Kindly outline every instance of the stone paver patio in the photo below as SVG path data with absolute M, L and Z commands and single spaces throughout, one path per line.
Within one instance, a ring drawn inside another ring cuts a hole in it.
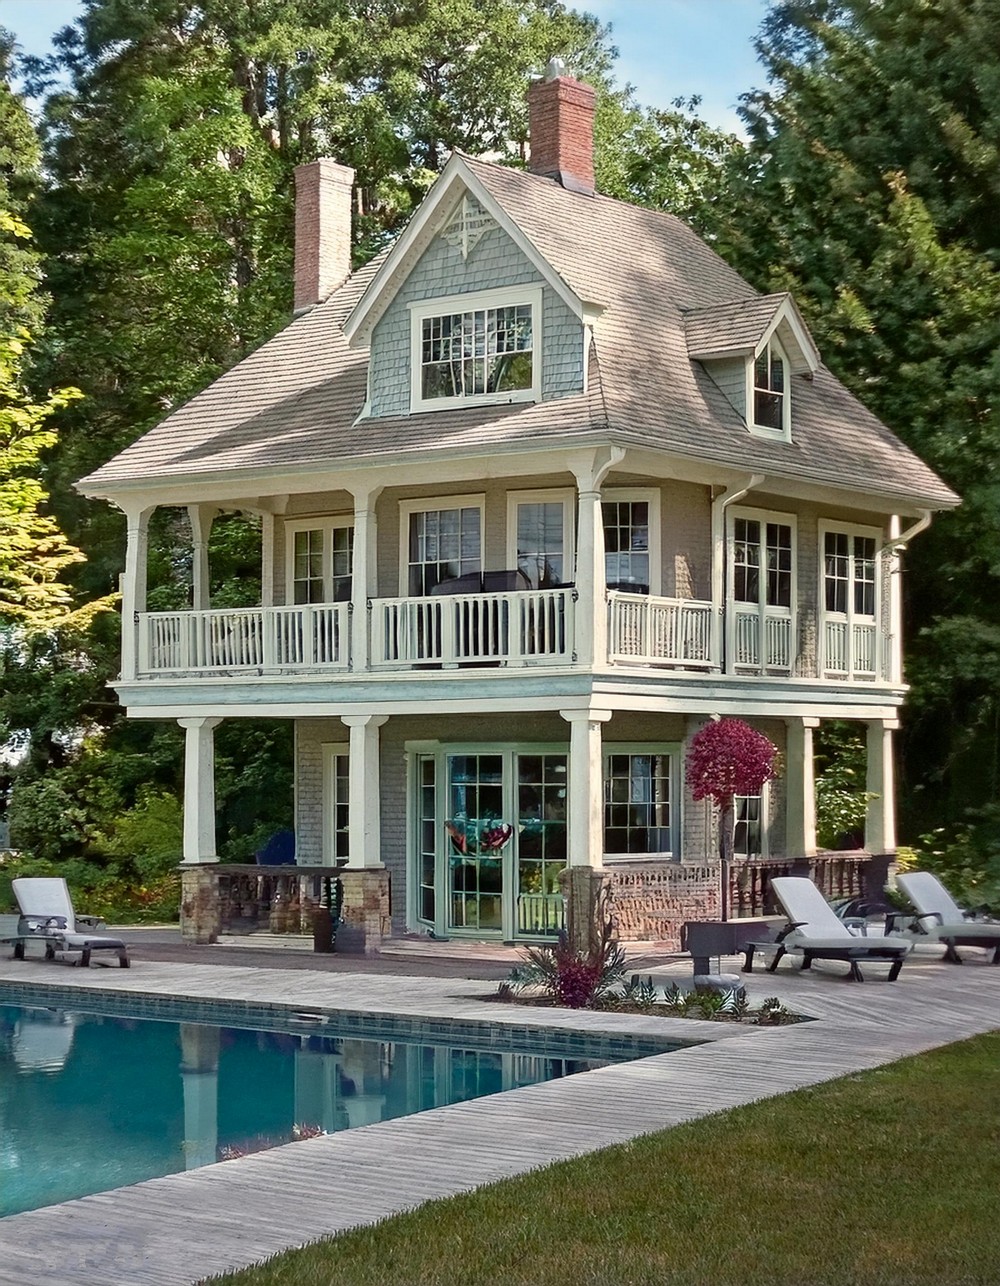
M 362 961 L 322 968 L 327 959 L 294 953 L 214 949 L 211 957 L 179 951 L 173 959 L 146 958 L 171 953 L 169 936 L 158 951 L 154 935 L 135 935 L 138 945 L 130 971 L 0 960 L 0 1004 L 13 983 L 218 1001 L 253 1001 L 301 1010 L 424 1016 L 546 1028 L 651 1034 L 703 1044 L 285 1147 L 0 1220 L 0 1284 L 50 1286 L 68 1281 L 77 1286 L 180 1286 L 346 1228 L 376 1221 L 406 1208 L 734 1106 L 814 1084 L 1000 1027 L 1000 968 L 989 967 L 986 954 L 968 950 L 963 968 L 943 964 L 935 947 L 912 955 L 896 984 L 885 983 L 886 966 L 866 966 L 865 985 L 846 983 L 843 965 L 815 966 L 809 975 L 783 965 L 777 974 L 755 973 L 746 979 L 753 1003 L 770 996 L 818 1021 L 772 1030 L 674 1019 L 496 1005 L 485 999 L 510 962 L 504 948 L 413 947 L 382 956 L 376 970 Z M 663 980 L 690 976 L 690 963 L 646 953 L 634 955 L 634 966 Z

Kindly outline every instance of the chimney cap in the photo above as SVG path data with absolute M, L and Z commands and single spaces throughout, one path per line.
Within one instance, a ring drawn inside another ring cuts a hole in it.
M 567 69 L 565 60 L 557 56 L 553 56 L 549 61 L 546 67 L 544 78 L 545 82 L 550 82 L 554 80 L 567 75 Z

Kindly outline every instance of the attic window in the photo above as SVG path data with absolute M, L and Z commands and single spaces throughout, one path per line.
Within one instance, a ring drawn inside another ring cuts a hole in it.
M 499 403 L 537 400 L 540 395 L 540 333 L 541 289 L 523 287 L 515 291 L 493 291 L 426 302 L 412 307 L 412 358 L 411 407 L 415 410 L 441 409 L 473 403 Z
M 750 429 L 769 435 L 789 436 L 790 418 L 789 394 L 787 383 L 788 363 L 782 350 L 775 340 L 771 339 L 752 363 L 752 398 L 753 416 Z

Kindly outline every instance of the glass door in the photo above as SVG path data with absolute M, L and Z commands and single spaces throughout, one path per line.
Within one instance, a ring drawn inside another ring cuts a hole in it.
M 503 927 L 504 852 L 508 849 L 514 827 L 505 819 L 504 758 L 503 754 L 456 754 L 447 756 L 447 800 L 445 818 L 449 931 L 475 930 L 502 933 Z
M 556 935 L 563 926 L 564 908 L 557 875 L 567 864 L 567 757 L 564 752 L 515 755 L 517 781 L 516 934 L 525 936 Z

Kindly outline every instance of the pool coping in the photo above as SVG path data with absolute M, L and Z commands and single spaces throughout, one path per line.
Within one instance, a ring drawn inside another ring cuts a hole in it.
M 413 1206 L 722 1110 L 888 1062 L 1000 1026 L 1000 970 L 973 964 L 958 970 L 930 956 L 908 963 L 898 981 L 888 986 L 875 975 L 861 987 L 844 983 L 823 968 L 747 978 L 752 1001 L 771 995 L 821 1021 L 785 1027 L 725 1027 L 689 1020 L 571 1011 L 528 1011 L 515 1015 L 481 997 L 489 984 L 474 980 L 355 974 L 341 975 L 224 965 L 142 964 L 130 971 L 104 970 L 80 979 L 54 978 L 52 966 L 0 962 L 0 1000 L 10 980 L 81 992 L 95 989 L 103 994 L 242 998 L 248 1003 L 277 998 L 284 1007 L 317 1012 L 329 1005 L 380 1017 L 390 1012 L 430 1022 L 459 1017 L 498 1026 L 601 1032 L 614 1038 L 646 1032 L 651 1023 L 686 1030 L 716 1027 L 710 1039 L 669 1054 L 655 1054 L 569 1077 L 327 1136 L 0 1220 L 0 1284 L 95 1286 L 127 1281 L 133 1286 L 187 1286 L 208 1276 L 257 1261 L 288 1247 L 383 1218 Z M 689 962 L 654 971 L 662 977 L 690 976 Z

